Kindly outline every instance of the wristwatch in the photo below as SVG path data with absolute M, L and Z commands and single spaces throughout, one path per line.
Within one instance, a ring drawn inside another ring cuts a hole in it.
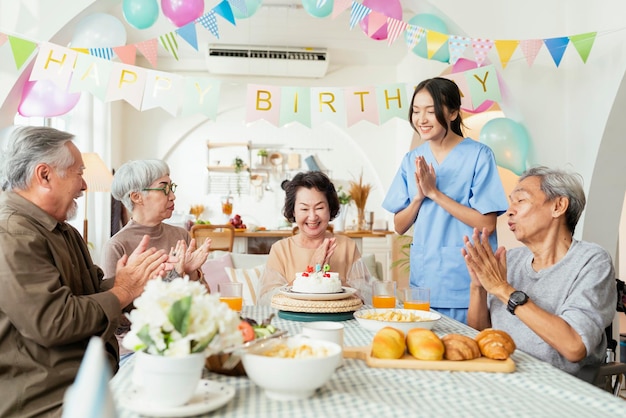
M 529 298 L 527 294 L 521 291 L 514 291 L 510 296 L 507 305 L 507 309 L 511 314 L 515 315 L 515 309 L 519 306 L 523 305 L 527 302 Z

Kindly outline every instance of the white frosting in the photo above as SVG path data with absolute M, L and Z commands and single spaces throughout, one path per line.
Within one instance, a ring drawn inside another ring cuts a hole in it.
M 296 277 L 292 285 L 292 289 L 294 292 L 305 293 L 337 293 L 342 291 L 342 284 L 338 273 L 334 272 L 320 272 L 308 273 L 306 277 L 303 273 L 296 273 Z

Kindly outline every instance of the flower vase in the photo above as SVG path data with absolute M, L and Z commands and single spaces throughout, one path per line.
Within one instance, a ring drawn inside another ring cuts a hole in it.
M 338 232 L 345 231 L 345 224 L 347 216 L 348 208 L 349 204 L 342 204 L 341 203 L 339 212 L 333 223 L 333 230 L 334 232 Z
M 359 231 L 363 231 L 367 230 L 367 228 L 365 218 L 365 214 L 364 207 L 358 207 L 357 210 L 357 230 Z
M 165 356 L 153 355 L 140 351 L 135 354 L 133 381 L 139 387 L 144 398 L 150 400 L 151 405 L 164 408 L 181 406 L 188 402 L 195 393 L 202 376 L 205 360 L 205 353 L 195 353 L 183 356 Z

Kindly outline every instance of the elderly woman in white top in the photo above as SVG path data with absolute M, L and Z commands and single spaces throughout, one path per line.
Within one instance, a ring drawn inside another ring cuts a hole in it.
M 172 182 L 168 165 L 159 159 L 130 161 L 122 165 L 115 174 L 112 185 L 112 195 L 123 203 L 131 214 L 130 222 L 109 240 L 105 248 L 104 268 L 105 278 L 114 278 L 116 263 L 125 254 L 130 254 L 145 235 L 150 236 L 150 244 L 158 249 L 169 250 L 178 260 L 175 270 L 178 276 L 188 275 L 191 280 L 202 280 L 201 266 L 207 259 L 210 243 L 208 239 L 200 247 L 196 248 L 195 240 L 191 239 L 187 231 L 183 228 L 167 224 L 162 221 L 171 217 L 175 207 L 175 197 L 176 184 Z M 128 331 L 130 324 L 124 316 L 117 334 L 122 336 Z M 131 304 L 125 310 L 132 309 Z

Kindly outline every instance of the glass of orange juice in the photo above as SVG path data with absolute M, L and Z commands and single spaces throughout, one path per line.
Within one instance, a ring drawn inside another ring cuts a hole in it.
M 396 308 L 396 281 L 376 281 L 372 286 L 372 304 L 374 308 Z
M 243 287 L 243 283 L 233 282 L 228 282 L 226 283 L 218 283 L 218 289 L 219 297 L 220 301 L 226 303 L 229 307 L 231 309 L 237 312 L 241 312 L 243 303 L 242 293 Z
M 430 311 L 430 288 L 417 287 L 415 288 L 411 288 L 401 289 L 401 296 L 403 301 L 403 305 L 404 309 L 413 309 L 426 311 Z

